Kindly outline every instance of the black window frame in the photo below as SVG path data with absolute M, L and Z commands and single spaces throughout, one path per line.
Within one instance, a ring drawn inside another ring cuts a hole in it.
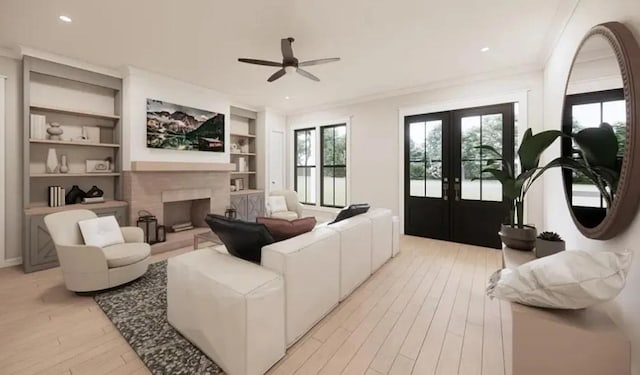
M 348 139 L 347 124 L 344 123 L 330 125 L 320 126 L 320 130 L 319 134 L 320 138 L 320 171 L 319 175 L 320 181 L 320 206 L 332 208 L 342 208 L 348 206 L 348 196 L 346 187 L 345 186 L 344 198 L 345 206 L 336 205 L 335 170 L 339 168 L 344 168 L 345 172 L 345 182 L 346 184 L 347 172 L 347 155 Z M 333 130 L 333 159 L 335 163 L 335 128 L 344 127 L 345 133 L 345 164 L 336 164 L 325 165 L 325 131 L 329 130 Z M 333 184 L 333 201 L 328 204 L 330 202 L 325 202 L 325 197 L 324 193 L 325 187 L 325 179 L 324 175 L 325 169 L 333 169 L 334 173 L 332 178 Z
M 317 130 L 314 126 L 309 128 L 306 128 L 294 130 L 294 190 L 298 193 L 298 169 L 303 168 L 308 171 L 309 170 L 314 170 L 314 173 L 317 173 L 316 159 L 312 165 L 307 164 L 303 165 L 298 165 L 298 133 L 307 133 L 304 139 L 309 139 L 311 131 L 316 132 L 316 138 L 317 136 Z M 308 172 L 305 176 L 305 196 L 303 200 L 299 198 L 300 203 L 306 205 L 316 205 L 316 201 L 309 201 L 309 193 L 310 175 Z M 305 164 L 309 159 L 310 150 L 305 155 Z M 316 147 L 315 142 L 311 144 L 311 147 Z M 317 186 L 313 186 L 314 191 Z

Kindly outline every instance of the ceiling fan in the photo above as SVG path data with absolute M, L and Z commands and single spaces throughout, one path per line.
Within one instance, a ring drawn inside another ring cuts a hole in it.
M 339 61 L 341 58 L 329 58 L 319 59 L 301 62 L 294 56 L 292 48 L 292 43 L 296 40 L 290 36 L 289 38 L 281 39 L 281 47 L 283 58 L 282 63 L 257 59 L 243 58 L 238 59 L 239 62 L 265 66 L 277 67 L 281 68 L 268 78 L 267 82 L 272 82 L 280 78 L 286 74 L 296 72 L 301 75 L 319 83 L 320 79 L 306 70 L 301 69 L 301 67 L 305 67 Z

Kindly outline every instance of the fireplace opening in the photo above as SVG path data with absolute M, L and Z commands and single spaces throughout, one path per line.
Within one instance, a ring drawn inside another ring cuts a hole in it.
M 204 198 L 200 199 L 196 199 L 166 202 L 165 201 L 163 209 L 164 217 L 164 224 L 167 232 L 172 233 L 180 232 L 190 230 L 196 228 L 206 228 L 205 216 L 210 212 L 210 198 Z

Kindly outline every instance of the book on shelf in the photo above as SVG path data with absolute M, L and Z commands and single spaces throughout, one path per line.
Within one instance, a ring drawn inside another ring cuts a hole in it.
M 47 127 L 46 122 L 46 118 L 44 115 L 30 114 L 30 136 L 32 139 L 45 140 L 47 139 L 47 135 L 46 130 Z
M 59 207 L 65 205 L 65 189 L 60 186 L 48 186 L 48 207 Z

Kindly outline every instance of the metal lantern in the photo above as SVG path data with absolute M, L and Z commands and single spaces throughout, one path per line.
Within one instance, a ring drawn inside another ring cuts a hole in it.
M 237 215 L 237 210 L 232 207 L 227 207 L 226 211 L 225 212 L 225 217 L 227 217 L 229 219 L 236 219 Z
M 157 235 L 158 221 L 156 217 L 145 210 L 142 210 L 138 212 L 139 217 L 137 221 L 137 227 L 142 228 L 144 233 L 144 242 L 145 242 L 151 245 L 157 242 Z

